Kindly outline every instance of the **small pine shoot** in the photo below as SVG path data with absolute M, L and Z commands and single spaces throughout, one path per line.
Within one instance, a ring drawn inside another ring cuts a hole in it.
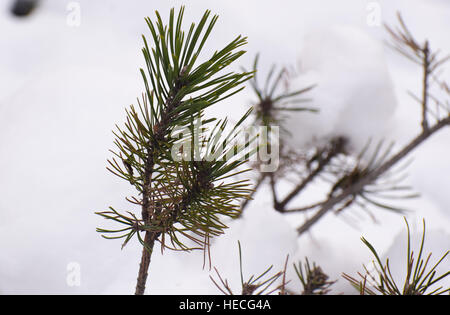
M 141 208 L 140 218 L 132 209 L 124 212 L 113 208 L 97 214 L 118 224 L 116 229 L 97 228 L 104 238 L 111 239 L 124 239 L 123 247 L 136 236 L 143 247 L 143 251 L 135 294 L 144 294 L 148 267 L 155 242 L 161 243 L 161 247 L 182 250 L 198 248 L 208 249 L 210 237 L 221 235 L 226 227 L 224 217 L 236 217 L 240 212 L 239 201 L 248 198 L 250 190 L 246 181 L 234 180 L 233 175 L 241 171 L 240 166 L 245 163 L 252 153 L 245 150 L 250 147 L 250 138 L 240 144 L 236 142 L 241 130 L 241 125 L 249 115 L 250 111 L 226 134 L 228 119 L 205 118 L 205 110 L 242 90 L 244 82 L 251 78 L 252 72 L 236 73 L 225 69 L 245 53 L 241 48 L 246 42 L 246 38 L 238 36 L 223 48 L 215 52 L 203 62 L 199 62 L 202 50 L 218 19 L 217 15 L 212 17 L 209 10 L 205 12 L 198 25 L 192 24 L 186 33 L 182 30 L 184 7 L 180 8 L 177 17 L 171 9 L 168 25 L 164 24 L 162 17 L 157 11 L 155 20 L 145 19 L 151 34 L 151 42 L 143 36 L 144 47 L 142 51 L 148 68 L 140 70 L 145 86 L 145 92 L 138 104 L 127 109 L 125 125 L 114 130 L 116 149 L 111 151 L 113 156 L 109 161 L 108 170 L 131 184 L 136 190 L 136 195 L 128 198 L 132 206 Z M 202 128 L 195 128 L 199 123 Z

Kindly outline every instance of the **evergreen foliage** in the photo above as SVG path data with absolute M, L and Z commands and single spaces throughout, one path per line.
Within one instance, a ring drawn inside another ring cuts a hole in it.
M 182 29 L 184 10 L 183 6 L 176 17 L 172 8 L 167 27 L 157 11 L 155 22 L 147 17 L 146 22 L 151 34 L 151 46 L 143 35 L 144 47 L 142 51 L 148 68 L 141 71 L 146 91 L 136 107 L 132 105 L 126 112 L 126 121 L 123 128 L 118 126 L 114 132 L 116 149 L 112 151 L 113 158 L 109 160 L 109 171 L 132 184 L 138 193 L 127 200 L 141 208 L 141 219 L 133 211 L 121 212 L 111 207 L 109 211 L 97 212 L 103 217 L 119 224 L 117 229 L 97 228 L 104 238 L 124 238 L 124 247 L 135 235 L 144 248 L 136 293 L 143 294 L 148 266 L 155 241 L 161 242 L 162 247 L 184 250 L 209 247 L 209 237 L 221 235 L 226 227 L 222 217 L 236 217 L 239 212 L 239 200 L 247 198 L 250 191 L 246 180 L 232 180 L 233 176 L 252 153 L 244 149 L 249 147 L 250 139 L 240 144 L 236 143 L 242 122 L 249 116 L 249 110 L 226 135 L 227 119 L 204 118 L 206 109 L 239 92 L 244 88 L 242 84 L 252 76 L 251 72 L 223 72 L 226 68 L 245 53 L 240 48 L 246 44 L 246 38 L 238 36 L 222 49 L 215 52 L 203 62 L 199 62 L 202 50 L 218 19 L 216 15 L 211 18 L 209 10 L 205 12 L 197 26 L 193 22 L 186 34 Z M 194 128 L 198 120 L 202 127 Z

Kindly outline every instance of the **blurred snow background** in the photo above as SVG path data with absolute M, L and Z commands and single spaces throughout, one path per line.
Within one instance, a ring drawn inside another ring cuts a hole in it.
M 18 19 L 9 15 L 10 1 L 0 2 L 0 189 L 0 293 L 123 294 L 133 293 L 141 249 L 135 241 L 121 251 L 119 242 L 103 240 L 95 231 L 96 226 L 103 226 L 106 222 L 92 213 L 113 206 L 124 211 L 131 208 L 123 198 L 131 193 L 130 186 L 109 173 L 105 167 L 113 139 L 114 124 L 123 122 L 125 107 L 134 102 L 144 89 L 138 70 L 145 63 L 141 54 L 141 34 L 149 35 L 143 18 L 159 10 L 165 17 L 171 7 L 180 7 L 182 1 L 75 1 L 44 0 L 30 17 Z M 292 145 L 302 145 L 313 135 L 320 137 L 338 132 L 351 136 L 355 149 L 363 145 L 367 136 L 384 137 L 403 143 L 418 132 L 420 109 L 406 94 L 407 89 L 417 91 L 420 87 L 420 70 L 384 46 L 382 41 L 388 38 L 382 27 L 368 25 L 367 18 L 374 2 L 380 5 L 382 22 L 395 23 L 395 12 L 400 10 L 409 27 L 418 38 L 428 38 L 433 46 L 450 53 L 450 3 L 444 0 L 336 1 L 246 1 L 238 2 L 198 1 L 186 3 L 185 22 L 197 21 L 207 7 L 221 16 L 207 47 L 213 49 L 226 43 L 239 33 L 249 37 L 248 52 L 236 66 L 250 66 L 256 53 L 261 52 L 260 69 L 263 74 L 275 62 L 280 65 L 296 65 L 303 74 L 294 84 L 300 87 L 312 83 L 320 84 L 313 92 L 314 104 L 321 109 L 320 115 L 296 116 L 286 123 L 296 136 L 292 141 Z M 276 271 L 281 269 L 287 254 L 292 262 L 306 256 L 320 264 L 332 279 L 339 279 L 334 292 L 354 293 L 340 276 L 342 272 L 353 274 L 371 259 L 369 251 L 359 239 L 362 234 L 381 252 L 398 254 L 403 247 L 405 226 L 401 217 L 380 211 L 377 216 L 379 225 L 367 220 L 359 221 L 356 227 L 333 215 L 326 216 L 307 236 L 296 237 L 295 228 L 304 218 L 300 215 L 282 216 L 271 209 L 270 193 L 264 187 L 246 211 L 243 219 L 229 222 L 230 229 L 212 245 L 213 264 L 232 283 L 239 284 L 237 240 L 241 240 L 245 275 L 258 274 L 273 264 Z M 423 194 L 421 198 L 405 203 L 414 211 L 408 218 L 414 230 L 421 230 L 420 219 L 425 218 L 430 232 L 429 245 L 435 257 L 450 248 L 450 180 L 450 130 L 443 130 L 414 153 L 415 161 L 410 168 L 410 183 Z M 163 256 L 158 252 L 152 257 L 147 294 L 219 294 L 209 279 L 209 270 L 202 270 L 203 254 L 166 251 Z M 238 117 L 246 110 L 252 97 L 248 90 L 215 107 L 215 115 Z M 81 266 L 81 286 L 67 285 L 68 266 L 73 261 Z M 80 26 L 74 27 L 67 23 L 69 2 L 81 8 Z M 290 287 L 300 289 L 299 284 L 294 280 Z M 447 259 L 442 266 L 448 270 L 450 263 Z M 293 267 L 289 275 L 294 278 Z

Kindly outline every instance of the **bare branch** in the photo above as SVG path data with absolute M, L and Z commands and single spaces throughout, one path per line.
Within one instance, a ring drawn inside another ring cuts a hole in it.
M 350 196 L 360 193 L 366 185 L 374 182 L 382 175 L 395 165 L 426 140 L 432 135 L 444 127 L 450 124 L 450 114 L 448 117 L 442 120 L 427 130 L 423 130 L 421 134 L 414 139 L 400 151 L 380 166 L 343 191 L 339 194 L 330 198 L 325 202 L 323 204 L 321 208 L 314 216 L 309 219 L 298 228 L 297 231 L 300 235 L 306 231 L 329 211 L 336 207 L 340 203 L 345 200 Z

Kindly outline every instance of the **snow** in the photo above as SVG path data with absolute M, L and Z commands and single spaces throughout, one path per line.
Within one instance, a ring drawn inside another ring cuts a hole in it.
M 406 249 L 407 239 L 406 226 L 404 231 L 396 235 L 391 246 L 387 250 L 383 257 L 381 257 L 383 264 L 389 257 L 389 264 L 391 272 L 392 272 L 397 283 L 404 283 L 406 275 L 407 253 Z M 430 252 L 432 253 L 425 274 L 429 272 L 447 251 L 445 250 L 450 242 L 450 234 L 442 229 L 428 229 L 427 227 L 426 231 L 424 247 L 422 255 L 422 258 L 425 262 Z M 411 233 L 411 249 L 414 254 L 414 259 L 417 260 L 419 253 L 423 229 L 422 224 L 418 222 L 414 222 L 413 229 Z M 435 278 L 439 277 L 447 272 L 450 265 L 450 257 L 447 255 L 437 267 Z M 440 286 L 447 288 L 450 286 L 450 280 L 447 276 L 438 286 L 433 286 L 434 289 L 431 289 L 427 292 L 431 292 L 435 289 Z
M 396 100 L 391 80 L 388 71 L 382 43 L 372 38 L 360 28 L 339 25 L 319 30 L 314 30 L 307 34 L 302 43 L 303 48 L 299 54 L 299 67 L 300 77 L 292 85 L 293 90 L 301 89 L 309 82 L 313 82 L 318 85 L 309 95 L 313 100 L 313 106 L 319 109 L 320 115 L 293 114 L 286 124 L 295 136 L 288 142 L 293 148 L 306 146 L 318 140 L 327 139 L 334 136 L 343 136 L 349 139 L 353 152 L 358 153 L 364 148 L 369 138 L 378 141 L 385 137 L 392 124 L 392 118 L 396 108 Z
M 181 1 L 162 1 L 123 3 L 117 0 L 105 2 L 80 1 L 81 24 L 78 28 L 66 25 L 67 1 L 47 0 L 28 19 L 16 20 L 7 14 L 8 2 L 0 4 L 0 142 L 2 146 L 0 157 L 0 185 L 3 197 L 0 202 L 0 293 L 123 294 L 133 293 L 141 249 L 137 242 L 131 242 L 121 251 L 119 242 L 103 240 L 94 229 L 108 223 L 92 213 L 108 209 L 110 205 L 127 211 L 131 207 L 123 198 L 133 193 L 129 185 L 109 174 L 105 168 L 112 146 L 114 124 L 123 122 L 125 109 L 144 89 L 138 70 L 143 64 L 140 34 L 148 34 L 143 18 L 157 9 L 164 13 L 172 6 L 178 7 Z M 387 37 L 382 28 L 366 26 L 367 1 L 349 1 L 344 4 L 331 1 L 298 1 L 281 4 L 271 1 L 244 1 L 240 10 L 236 10 L 235 3 L 200 1 L 187 5 L 185 20 L 196 20 L 207 7 L 218 13 L 220 18 L 208 50 L 221 45 L 241 33 L 249 37 L 248 51 L 239 65 L 250 65 L 256 52 L 262 52 L 261 72 L 267 70 L 273 61 L 283 65 L 296 64 L 299 59 L 304 74 L 296 84 L 320 83 L 313 96 L 321 114 L 301 116 L 289 123 L 305 136 L 297 138 L 303 145 L 314 133 L 321 137 L 340 132 L 350 136 L 356 151 L 369 135 L 391 137 L 404 144 L 417 129 L 419 111 L 405 92 L 407 88 L 416 91 L 420 83 L 414 66 L 383 47 L 381 41 Z M 332 279 L 339 279 L 333 292 L 352 293 L 351 288 L 339 277 L 342 272 L 353 274 L 373 258 L 359 239 L 362 234 L 382 252 L 390 248 L 395 235 L 405 228 L 400 216 L 378 212 L 379 225 L 364 219 L 352 228 L 339 217 L 328 215 L 307 235 L 297 238 L 294 230 L 304 215 L 282 216 L 271 209 L 270 191 L 265 186 L 247 209 L 243 219 L 230 222 L 226 234 L 213 242 L 212 263 L 238 290 L 239 278 L 237 239 L 241 241 L 245 276 L 260 273 L 273 263 L 275 272 L 281 270 L 288 253 L 291 263 L 307 256 L 322 266 Z M 442 131 L 415 153 L 416 160 L 410 169 L 412 183 L 423 197 L 405 204 L 416 211 L 407 217 L 416 223 L 425 216 L 430 233 L 427 242 L 436 255 L 448 249 L 449 215 L 448 179 L 450 174 L 448 163 L 448 131 Z M 219 292 L 209 280 L 210 270 L 202 268 L 203 256 L 201 252 L 184 253 L 165 251 L 163 255 L 158 250 L 152 258 L 147 294 L 209 294 Z M 384 20 L 393 24 L 395 9 L 401 9 L 406 20 L 419 37 L 428 36 L 434 46 L 450 52 L 450 42 L 446 31 L 449 27 L 450 5 L 447 1 L 409 1 L 380 1 Z M 245 111 L 251 95 L 247 90 L 213 109 L 217 116 L 229 115 L 235 120 Z M 80 265 L 82 286 L 69 286 L 67 265 L 74 262 Z M 298 282 L 293 281 L 292 288 L 299 290 Z M 295 279 L 292 266 L 288 274 Z

